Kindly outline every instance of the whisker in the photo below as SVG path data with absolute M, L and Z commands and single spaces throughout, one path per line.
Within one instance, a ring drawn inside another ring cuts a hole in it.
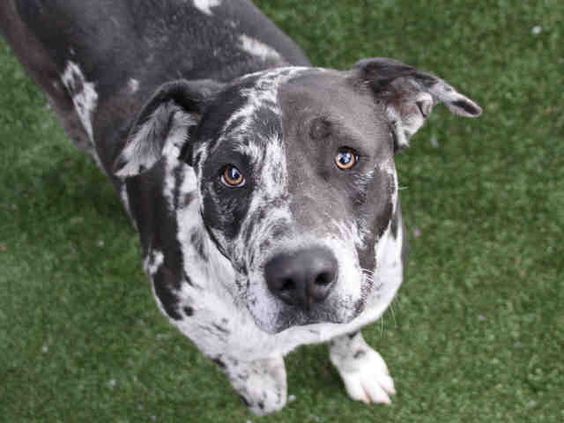
M 397 328 L 397 321 L 395 311 L 394 309 L 396 301 L 393 299 L 389 306 L 389 314 L 390 314 L 394 324 L 394 328 Z

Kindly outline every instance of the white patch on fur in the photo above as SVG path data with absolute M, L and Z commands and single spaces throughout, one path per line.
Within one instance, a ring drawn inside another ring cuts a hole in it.
M 358 258 L 355 245 L 358 241 L 359 237 L 356 230 L 350 230 L 341 236 L 333 235 L 330 239 L 325 241 L 325 243 L 335 256 L 338 262 L 339 274 L 336 285 L 330 295 L 336 297 L 336 302 L 342 302 L 343 306 L 335 308 L 345 308 L 348 313 L 354 311 L 350 308 L 362 297 L 362 289 L 363 276 L 361 268 L 358 265 Z M 356 224 L 344 225 L 356 229 Z M 343 315 L 343 318 L 350 316 Z
M 393 191 L 391 196 L 392 206 L 392 214 L 394 214 L 397 209 L 398 201 L 398 178 L 393 157 L 391 157 L 379 165 L 380 170 L 384 171 L 388 176 L 392 178 L 393 184 Z
M 171 212 L 174 208 L 174 189 L 177 183 L 174 171 L 180 164 L 179 158 L 183 146 L 187 141 L 187 133 L 188 127 L 194 125 L 195 121 L 190 115 L 182 114 L 182 119 L 174 124 L 163 147 L 162 155 L 165 161 L 164 186 L 163 195 L 167 202 L 168 207 Z
M 283 140 L 277 137 L 273 137 L 276 139 L 269 139 L 267 148 L 264 151 L 261 164 L 263 171 L 261 175 L 261 190 L 263 194 L 267 194 L 273 197 L 282 195 L 286 192 L 287 186 L 287 171 L 286 154 Z
M 430 113 L 433 106 L 433 98 L 429 93 L 423 92 L 419 92 L 413 100 L 413 104 L 410 105 L 412 112 L 404 115 L 402 121 L 402 128 L 408 139 L 412 136 L 424 125 L 426 117 L 423 116 L 419 110 L 417 104 L 418 102 L 427 115 Z
M 353 245 L 362 248 L 364 245 L 364 240 L 365 234 L 360 232 L 358 225 L 354 222 L 344 223 L 346 222 L 335 222 L 334 224 L 337 228 L 341 235 L 342 239 L 351 240 Z
M 216 305 L 218 301 L 214 298 L 219 292 L 223 296 L 231 292 L 233 283 L 235 277 L 230 263 L 217 249 L 209 236 L 202 220 L 201 211 L 201 201 L 197 186 L 197 179 L 193 168 L 184 164 L 178 164 L 183 167 L 182 178 L 180 182 L 179 197 L 192 196 L 192 201 L 187 204 L 181 204 L 176 211 L 176 217 L 178 228 L 177 238 L 181 248 L 185 273 L 190 276 L 191 281 L 198 289 L 203 288 L 204 293 L 198 290 L 198 307 L 205 305 L 207 296 L 211 297 L 210 302 Z M 201 236 L 203 244 L 202 248 L 206 251 L 207 259 L 202 258 L 191 240 L 192 234 L 198 232 Z M 189 298 L 193 288 L 186 284 L 181 293 L 184 298 Z M 225 292 L 226 286 L 231 289 Z M 228 316 L 229 310 L 225 309 Z
M 396 393 L 393 380 L 382 357 L 367 344 L 360 333 L 351 339 L 348 335 L 337 338 L 330 343 L 330 360 L 340 374 L 350 398 L 367 404 L 374 403 L 391 404 L 390 396 Z
M 151 168 L 162 156 L 169 157 L 179 154 L 182 146 L 186 141 L 186 137 L 188 128 L 196 123 L 192 116 L 179 110 L 174 112 L 172 125 L 166 139 L 163 144 L 154 139 L 156 120 L 160 119 L 157 115 L 164 112 L 158 108 L 153 114 L 140 128 L 133 137 L 129 139 L 120 156 L 120 160 L 125 163 L 120 169 L 116 171 L 116 175 L 120 177 L 126 177 L 135 175 L 141 172 L 142 170 Z
M 86 80 L 78 65 L 72 61 L 68 61 L 64 72 L 61 78 L 62 83 L 67 89 L 72 99 L 75 109 L 82 124 L 87 134 L 90 141 L 94 143 L 92 120 L 97 104 L 98 95 L 95 89 L 95 84 Z
M 164 256 L 162 252 L 158 250 L 151 250 L 145 258 L 144 263 L 144 269 L 147 274 L 152 277 L 158 272 L 158 270 L 164 261 Z
M 259 58 L 264 61 L 270 60 L 274 61 L 282 59 L 281 58 L 280 54 L 273 48 L 256 39 L 243 34 L 239 38 L 240 42 L 240 46 L 242 50 L 254 56 Z
M 396 238 L 393 235 L 390 224 L 378 242 L 376 248 L 376 260 L 377 266 L 373 275 L 375 282 L 382 286 L 379 292 L 379 299 L 382 303 L 389 304 L 392 300 L 403 279 L 402 247 L 404 242 L 403 237 L 403 225 L 401 219 L 398 218 Z
M 256 81 L 255 86 L 242 92 L 247 98 L 246 104 L 230 116 L 223 126 L 222 134 L 231 136 L 241 134 L 245 134 L 257 110 L 262 107 L 269 108 L 279 115 L 280 115 L 279 107 L 277 101 L 278 87 L 299 73 L 310 69 L 303 67 L 288 67 L 275 69 L 267 72 L 262 72 L 260 77 Z M 243 120 L 237 127 L 235 134 L 225 134 L 225 130 L 230 127 L 233 123 L 239 119 Z M 256 76 L 256 74 L 251 74 L 241 78 L 244 80 Z
M 128 82 L 128 88 L 129 92 L 133 94 L 134 93 L 138 91 L 139 87 L 139 82 L 138 80 L 134 78 L 130 78 Z
M 394 134 L 396 139 L 396 143 L 399 148 L 404 148 L 409 146 L 409 139 L 406 135 L 405 131 L 403 130 L 402 119 L 400 115 L 396 109 L 387 106 L 385 112 L 387 117 L 393 128 L 392 130 Z
M 193 0 L 194 5 L 197 9 L 206 14 L 211 16 L 212 14 L 211 8 L 219 6 L 221 4 L 221 0 Z
M 119 196 L 122 202 L 122 204 L 125 210 L 129 217 L 132 224 L 136 227 L 136 223 L 132 216 L 131 211 L 129 199 L 127 191 L 127 187 L 125 183 L 122 183 L 120 187 L 119 188 Z

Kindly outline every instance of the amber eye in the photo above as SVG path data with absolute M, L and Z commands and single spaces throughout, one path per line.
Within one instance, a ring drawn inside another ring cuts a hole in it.
M 224 184 L 229 187 L 242 187 L 245 183 L 245 179 L 242 174 L 237 167 L 231 165 L 226 165 L 222 173 L 221 179 Z
M 352 148 L 346 147 L 341 147 L 338 151 L 335 157 L 335 163 L 339 169 L 344 170 L 350 170 L 355 166 L 358 161 L 358 154 Z

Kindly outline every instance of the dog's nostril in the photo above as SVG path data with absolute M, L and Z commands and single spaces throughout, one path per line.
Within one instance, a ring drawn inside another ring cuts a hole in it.
M 295 289 L 295 284 L 293 280 L 289 278 L 285 278 L 284 280 L 283 278 L 282 284 L 280 290 L 281 292 L 288 291 Z
M 333 275 L 328 272 L 323 272 L 318 275 L 315 279 L 315 283 L 316 285 L 325 286 L 330 284 L 333 280 Z

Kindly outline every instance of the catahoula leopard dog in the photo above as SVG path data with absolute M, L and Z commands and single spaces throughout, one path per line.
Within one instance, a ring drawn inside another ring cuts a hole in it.
M 140 236 L 143 261 L 158 306 L 169 321 L 220 367 L 244 402 L 254 413 L 265 414 L 281 409 L 288 400 L 284 356 L 299 345 L 329 342 L 329 356 L 352 399 L 370 403 L 389 403 L 395 387 L 384 360 L 363 339 L 359 329 L 377 320 L 389 305 L 402 281 L 404 236 L 394 156 L 405 147 L 438 102 L 458 116 L 477 117 L 482 109 L 439 77 L 387 58 L 362 59 L 347 71 L 313 67 L 299 48 L 247 0 L 109 0 L 90 2 L 79 0 L 5 0 L 0 3 L 0 24 L 4 37 L 33 80 L 42 88 L 63 127 L 79 149 L 86 151 L 111 181 Z

